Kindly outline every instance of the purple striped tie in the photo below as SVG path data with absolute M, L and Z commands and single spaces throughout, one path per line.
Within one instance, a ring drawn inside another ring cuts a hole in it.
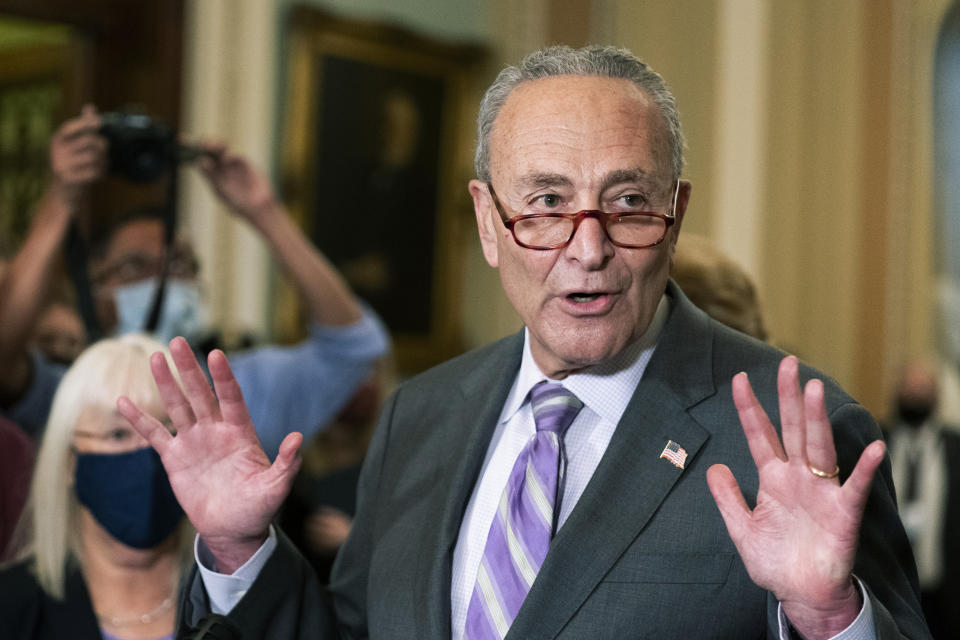
M 582 407 L 582 401 L 559 384 L 541 382 L 530 391 L 530 400 L 537 431 L 518 456 L 510 475 L 491 526 L 468 609 L 464 637 L 469 640 L 503 639 L 515 618 L 545 558 L 553 531 L 555 506 L 559 486 L 562 486 L 564 465 L 562 441 L 563 435 Z

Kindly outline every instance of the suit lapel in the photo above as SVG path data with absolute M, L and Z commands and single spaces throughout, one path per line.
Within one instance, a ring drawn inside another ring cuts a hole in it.
M 686 412 L 690 407 L 716 392 L 711 375 L 711 331 L 705 317 L 672 285 L 668 290 L 674 307 L 646 371 L 613 436 L 605 454 L 571 515 L 552 542 L 548 556 L 509 633 L 508 638 L 553 638 L 558 634 L 651 519 L 684 471 L 659 456 L 670 439 L 687 451 L 686 468 L 690 466 L 710 434 Z
M 451 637 L 451 579 L 452 559 L 462 520 L 505 401 L 520 365 L 523 342 L 523 331 L 502 341 L 482 364 L 464 373 L 460 378 L 459 391 L 460 395 L 451 406 L 456 406 L 455 424 L 443 426 L 465 435 L 460 441 L 463 445 L 442 454 L 448 457 L 449 473 L 445 474 L 450 483 L 445 499 L 439 510 L 438 526 L 428 529 L 427 537 L 417 543 L 424 552 L 423 563 L 428 569 L 425 576 L 419 583 L 423 603 L 429 603 L 429 612 L 423 637 Z

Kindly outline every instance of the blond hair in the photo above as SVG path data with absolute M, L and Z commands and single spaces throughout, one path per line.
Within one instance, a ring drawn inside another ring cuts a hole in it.
M 27 542 L 23 555 L 32 555 L 33 569 L 40 585 L 47 593 L 56 598 L 63 598 L 67 565 L 80 560 L 79 506 L 74 487 L 75 452 L 73 448 L 74 432 L 79 418 L 85 411 L 101 410 L 106 414 L 114 412 L 118 396 L 126 396 L 139 406 L 161 405 L 160 395 L 150 371 L 149 358 L 154 351 L 169 354 L 163 344 L 142 334 L 129 334 L 118 338 L 104 339 L 87 348 L 66 372 L 55 393 L 39 451 L 27 505 L 20 526 L 27 530 L 21 535 Z

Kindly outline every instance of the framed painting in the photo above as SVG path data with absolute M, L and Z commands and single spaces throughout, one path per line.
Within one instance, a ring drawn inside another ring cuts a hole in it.
M 314 242 L 339 270 L 356 293 L 376 310 L 393 335 L 398 372 L 403 375 L 417 372 L 456 353 L 460 347 L 455 292 L 460 271 L 455 250 L 458 221 L 464 218 L 465 180 L 462 160 L 470 154 L 464 147 L 464 95 L 471 86 L 483 56 L 481 48 L 437 42 L 394 27 L 344 20 L 311 7 L 293 7 L 287 27 L 288 66 L 282 161 L 282 184 L 285 201 Z M 289 321 L 300 313 L 284 313 L 283 303 L 278 311 Z

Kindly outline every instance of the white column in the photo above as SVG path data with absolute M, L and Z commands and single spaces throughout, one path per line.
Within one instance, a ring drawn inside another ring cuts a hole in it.
M 274 63 L 276 52 L 276 4 L 260 0 L 188 0 L 185 14 L 186 30 L 182 129 L 195 136 L 224 139 L 233 148 L 245 154 L 265 171 L 271 167 L 272 133 L 275 88 Z M 215 199 L 196 171 L 188 170 L 182 174 L 180 205 L 181 218 L 189 228 L 203 265 L 203 278 L 208 290 L 215 325 L 227 331 L 253 330 L 261 334 L 267 325 L 270 259 L 264 244 L 245 223 L 232 217 Z
M 764 149 L 766 138 L 767 45 L 768 21 L 766 0 L 719 0 L 717 83 L 718 94 L 715 124 L 716 143 L 713 161 L 714 189 L 712 200 L 715 213 L 713 229 L 717 244 L 753 276 L 762 290 L 761 251 L 764 191 Z

